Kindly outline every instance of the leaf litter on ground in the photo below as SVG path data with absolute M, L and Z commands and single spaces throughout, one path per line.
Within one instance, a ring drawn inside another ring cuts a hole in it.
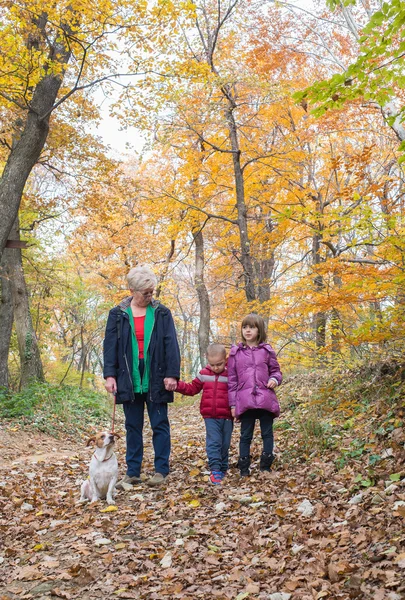
M 355 466 L 337 470 L 332 451 L 305 461 L 298 456 L 287 459 L 289 450 L 296 442 L 291 431 L 277 431 L 278 456 L 271 478 L 266 477 L 258 471 L 259 439 L 253 445 L 252 477 L 241 480 L 236 470 L 238 429 L 234 433 L 231 455 L 231 470 L 220 487 L 207 482 L 204 427 L 196 405 L 171 409 L 172 439 L 172 472 L 163 488 L 149 489 L 145 483 L 117 492 L 114 507 L 101 502 L 77 506 L 80 479 L 87 477 L 90 452 L 71 439 L 69 452 L 62 448 L 49 452 L 42 461 L 32 459 L 34 448 L 28 448 L 14 460 L 10 455 L 0 471 L 0 530 L 3 543 L 0 552 L 0 599 L 31 598 L 50 596 L 86 600 L 107 597 L 148 599 L 152 600 L 205 598 L 264 600 L 339 598 L 370 598 L 374 600 L 395 600 L 405 593 L 405 544 L 404 523 L 405 485 L 403 466 L 395 462 L 382 481 L 360 489 Z M 149 475 L 154 471 L 149 427 L 146 431 L 144 471 Z M 116 449 L 122 475 L 125 468 L 125 447 L 121 440 Z M 356 504 L 349 501 L 361 492 L 361 502 Z M 16 431 L 7 435 L 19 436 L 22 432 Z M 385 490 L 395 482 L 395 489 Z M 381 500 L 373 503 L 377 494 Z

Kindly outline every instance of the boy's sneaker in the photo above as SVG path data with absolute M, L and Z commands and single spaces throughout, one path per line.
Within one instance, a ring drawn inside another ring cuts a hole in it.
M 218 471 L 212 471 L 210 475 L 210 480 L 212 484 L 217 485 L 221 484 L 222 482 L 223 476 L 222 472 Z

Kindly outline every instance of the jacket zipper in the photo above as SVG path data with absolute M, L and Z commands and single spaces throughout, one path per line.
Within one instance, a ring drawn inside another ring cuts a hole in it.
M 126 353 L 126 349 L 124 349 L 124 357 L 127 369 L 129 379 L 131 384 L 131 388 L 132 400 L 136 399 L 135 398 L 133 382 L 131 374 L 129 367 Z M 126 314 L 124 311 L 122 312 L 125 314 Z
M 252 358 L 254 366 L 254 396 L 256 407 L 257 405 L 257 387 L 256 370 L 256 366 L 255 353 L 253 347 L 251 350 L 252 354 Z
M 144 355 L 145 359 L 148 352 L 153 333 L 156 321 L 156 308 L 153 314 L 154 318 L 154 320 L 153 325 L 148 345 L 146 349 L 144 347 Z M 150 386 L 151 380 L 151 370 L 149 370 L 148 394 L 149 400 L 152 401 L 151 390 L 151 384 Z M 143 377 L 142 375 L 141 382 L 141 391 L 142 389 L 143 381 Z M 151 365 L 151 357 L 149 357 L 149 361 Z
M 214 413 L 214 417 L 212 418 L 216 418 L 216 402 L 217 386 L 219 375 L 215 373 L 215 377 L 213 394 L 214 404 L 213 402 Z

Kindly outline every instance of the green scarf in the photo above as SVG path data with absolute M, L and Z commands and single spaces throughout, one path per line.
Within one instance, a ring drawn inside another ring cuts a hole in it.
M 149 345 L 154 323 L 154 314 L 156 309 L 149 304 L 147 307 L 146 312 L 144 326 L 144 371 L 142 379 L 141 378 L 139 368 L 139 350 L 137 338 L 136 338 L 134 322 L 131 306 L 128 307 L 125 312 L 129 315 L 129 319 L 131 330 L 133 361 L 132 370 L 134 393 L 143 393 L 148 392 L 150 369 Z

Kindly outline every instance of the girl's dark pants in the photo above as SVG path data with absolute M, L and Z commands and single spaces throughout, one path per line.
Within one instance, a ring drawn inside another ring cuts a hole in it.
M 244 458 L 250 456 L 250 448 L 253 436 L 256 420 L 258 419 L 260 423 L 261 433 L 263 444 L 263 452 L 272 456 L 274 443 L 273 432 L 273 422 L 274 418 L 272 413 L 263 409 L 250 409 L 241 414 L 239 418 L 241 422 L 241 429 L 239 451 L 240 457 Z
M 168 407 L 167 403 L 157 403 L 147 400 L 148 393 L 136 394 L 134 402 L 127 402 L 123 403 L 125 418 L 126 436 L 127 448 L 126 453 L 127 475 L 131 477 L 135 476 L 140 477 L 143 455 L 143 440 L 144 408 L 146 403 L 150 424 L 153 432 L 152 437 L 155 457 L 154 462 L 155 472 L 160 473 L 165 476 L 169 473 L 169 459 L 171 447 L 170 434 L 170 427 L 168 417 Z M 143 365 L 140 360 L 140 366 L 141 376 L 143 373 Z

